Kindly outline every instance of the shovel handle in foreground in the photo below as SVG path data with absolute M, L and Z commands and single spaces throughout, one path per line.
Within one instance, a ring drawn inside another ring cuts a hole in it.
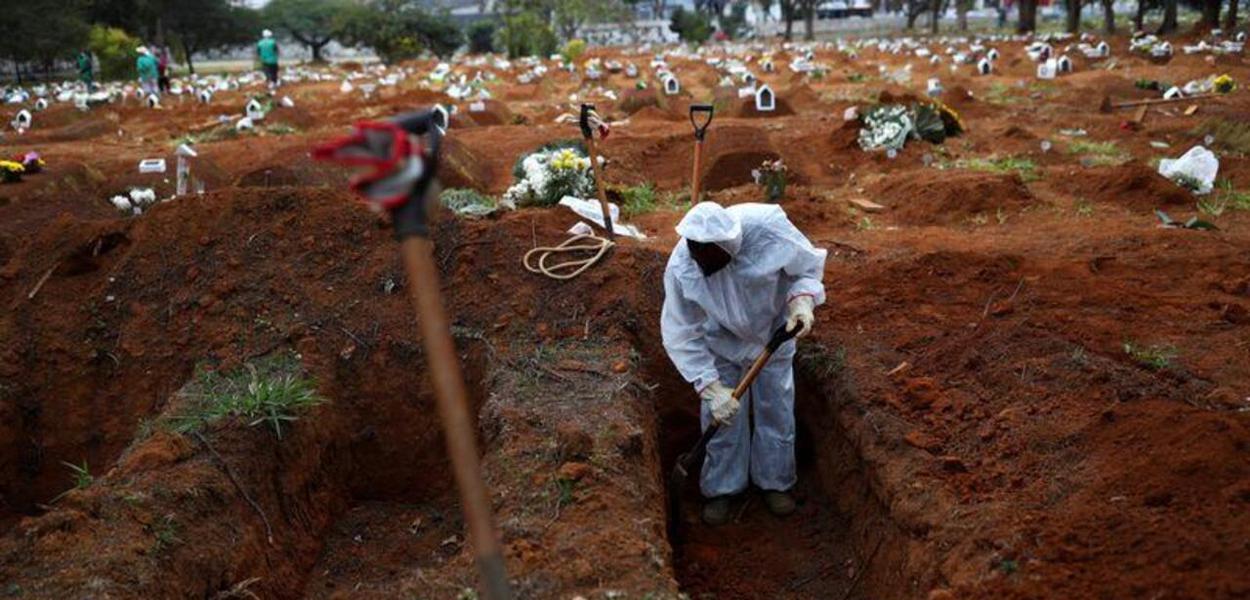
M 579 125 L 587 150 L 595 183 L 597 196 L 600 201 L 607 239 L 613 240 L 615 236 L 609 205 L 606 195 L 605 187 L 598 163 L 598 155 L 595 143 L 594 134 L 598 127 L 591 122 L 598 119 L 595 109 L 595 105 L 583 103 L 580 110 Z
M 512 599 L 500 543 L 496 536 L 487 488 L 483 480 L 466 390 L 442 300 L 438 270 L 433 258 L 433 243 L 429 236 L 428 209 L 436 190 L 435 177 L 441 133 L 446 124 L 445 115 L 433 110 L 400 116 L 388 121 L 359 124 L 351 137 L 318 147 L 313 153 L 316 158 L 372 168 L 353 181 L 353 188 L 376 206 L 391 212 L 419 325 L 448 453 L 477 562 L 484 599 L 508 600 Z
M 692 104 L 689 109 L 689 117 L 694 130 L 694 135 L 696 140 L 691 185 L 691 196 L 690 201 L 692 205 L 698 203 L 701 190 L 701 181 L 703 146 L 706 134 L 714 115 L 714 107 L 710 104 Z M 706 115 L 705 120 L 699 121 Z

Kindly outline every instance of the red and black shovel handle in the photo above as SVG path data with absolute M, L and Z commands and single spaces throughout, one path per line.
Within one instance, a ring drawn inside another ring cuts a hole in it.
M 390 211 L 401 250 L 413 303 L 416 311 L 437 408 L 470 539 L 475 553 L 484 599 L 508 600 L 512 597 L 498 537 L 495 532 L 489 493 L 482 476 L 473 417 L 470 413 L 464 381 L 440 291 L 439 272 L 433 258 L 433 243 L 429 235 L 428 213 L 438 162 L 443 116 L 432 110 L 402 115 L 386 121 L 358 124 L 353 136 L 321 146 L 313 152 L 316 158 L 372 168 L 352 186 L 376 207 Z

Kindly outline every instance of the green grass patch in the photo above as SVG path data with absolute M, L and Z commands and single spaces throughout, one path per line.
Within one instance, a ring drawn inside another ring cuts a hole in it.
M 1125 153 L 1112 141 L 1100 142 L 1081 140 L 1075 140 L 1068 144 L 1068 153 L 1073 154 L 1120 158 L 1124 157 Z
M 657 194 L 651 183 L 646 183 L 619 189 L 621 200 L 621 210 L 626 218 L 630 218 L 655 211 L 658 207 Z
M 146 526 L 147 531 L 153 536 L 151 551 L 152 555 L 159 555 L 184 542 L 179 536 L 180 526 L 175 519 L 174 515 L 170 513 L 165 515 Z
M 458 215 L 471 217 L 487 215 L 495 211 L 497 207 L 495 199 L 472 189 L 464 188 L 450 188 L 442 191 L 439 198 L 442 205 Z
M 847 366 L 847 353 L 845 347 L 839 347 L 832 349 L 819 342 L 811 342 L 804 340 L 801 344 L 800 350 L 796 355 L 796 365 L 802 373 L 822 382 L 829 381 L 841 376 Z
M 978 171 L 1008 174 L 1015 173 L 1019 175 L 1023 181 L 1029 182 L 1041 179 L 1036 163 L 1028 158 L 1010 156 L 1008 157 L 1000 157 L 962 159 L 943 165 L 946 168 L 957 168 Z
M 1250 192 L 1244 191 L 1239 191 L 1234 189 L 1230 180 L 1225 179 L 1218 183 L 1219 188 L 1217 193 L 1220 199 L 1230 208 L 1234 210 L 1250 211 Z
M 1001 105 L 1018 103 L 1022 99 L 1013 95 L 1011 87 L 1004 83 L 994 82 L 987 91 L 985 97 L 986 101 L 995 104 Z
M 313 381 L 304 375 L 297 358 L 289 354 L 282 354 L 255 361 L 236 371 L 224 373 L 202 367 L 198 368 L 193 380 L 178 393 L 185 402 L 183 409 L 173 416 L 164 419 L 166 428 L 177 433 L 188 433 L 224 419 L 238 419 L 250 426 L 267 426 L 281 440 L 285 427 L 298 420 L 301 413 L 327 401 L 317 393 Z
M 1215 145 L 1224 150 L 1242 154 L 1250 154 L 1250 122 L 1242 121 L 1232 121 L 1220 118 L 1207 119 L 1191 133 L 1204 137 L 1210 134 L 1215 140 Z
M 62 464 L 69 469 L 73 487 L 59 494 L 50 501 L 50 503 L 55 503 L 71 491 L 85 489 L 91 485 L 94 481 L 94 476 L 91 474 L 88 462 L 84 459 L 81 465 L 63 461 Z
M 1173 362 L 1179 355 L 1177 349 L 1170 345 L 1153 345 L 1147 346 L 1128 340 L 1123 343 L 1123 349 L 1128 356 L 1140 365 L 1155 371 L 1171 367 Z

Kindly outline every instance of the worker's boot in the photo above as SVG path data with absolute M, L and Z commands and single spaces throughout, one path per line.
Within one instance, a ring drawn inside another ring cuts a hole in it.
M 764 501 L 769 510 L 773 515 L 781 517 L 789 515 L 795 511 L 796 507 L 796 503 L 788 492 L 768 490 L 764 492 Z
M 702 519 L 705 524 L 712 526 L 717 526 L 725 524 L 729 521 L 730 513 L 730 496 L 719 496 L 706 501 L 702 509 Z

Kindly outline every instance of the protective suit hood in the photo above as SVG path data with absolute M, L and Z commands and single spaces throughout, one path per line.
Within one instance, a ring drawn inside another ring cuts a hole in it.
M 705 201 L 694 206 L 676 226 L 676 232 L 685 239 L 701 243 L 715 243 L 735 258 L 741 247 L 743 235 L 741 220 L 728 210 L 715 202 Z

